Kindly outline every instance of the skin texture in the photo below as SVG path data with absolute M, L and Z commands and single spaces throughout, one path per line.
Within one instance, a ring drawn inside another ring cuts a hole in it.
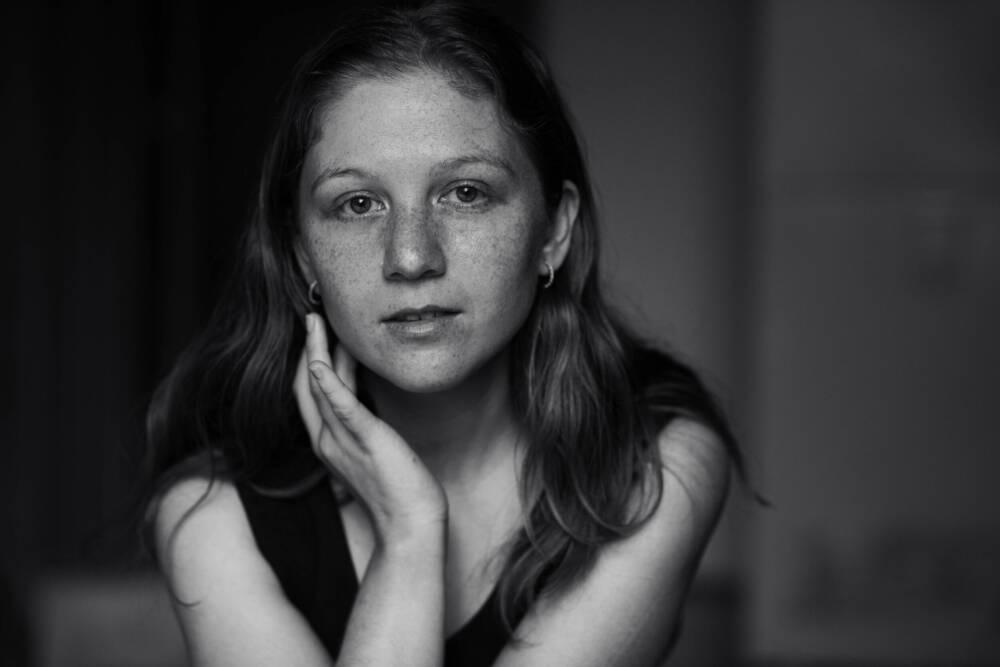
M 421 71 L 387 79 L 366 79 L 352 86 L 327 108 L 321 120 L 322 135 L 307 154 L 300 186 L 301 255 L 304 272 L 318 280 L 324 311 L 337 337 L 363 366 L 400 389 L 412 392 L 440 391 L 456 386 L 499 354 L 523 323 L 531 307 L 540 274 L 545 273 L 543 249 L 547 224 L 542 192 L 535 170 L 521 147 L 500 125 L 492 99 L 466 97 L 438 74 Z M 459 312 L 431 336 L 404 339 L 394 335 L 383 319 L 402 308 L 419 308 L 433 304 Z

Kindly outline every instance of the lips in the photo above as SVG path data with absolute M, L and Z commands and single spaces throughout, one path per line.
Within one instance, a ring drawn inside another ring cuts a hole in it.
M 421 308 L 407 308 L 399 310 L 384 318 L 383 322 L 401 322 L 405 323 L 414 322 L 427 321 L 449 316 L 457 315 L 460 311 L 435 305 L 428 305 Z

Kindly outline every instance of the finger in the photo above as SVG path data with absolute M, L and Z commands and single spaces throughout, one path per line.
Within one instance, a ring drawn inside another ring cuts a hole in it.
M 352 496 L 357 497 L 357 492 L 354 485 L 348 480 L 343 471 L 352 469 L 352 461 L 346 450 L 342 445 L 332 434 L 329 428 L 323 424 L 318 439 L 313 444 L 313 450 L 316 455 L 324 464 L 334 481 L 336 495 L 339 499 L 343 500 Z
M 344 443 L 351 443 L 355 440 L 327 406 L 330 413 L 325 419 L 321 413 L 320 406 L 328 403 L 315 380 L 309 373 L 306 363 L 306 353 L 303 349 L 297 366 L 294 386 L 298 407 L 310 439 L 311 448 L 320 460 L 324 461 L 332 471 L 339 468 L 344 451 Z M 331 425 L 327 425 L 326 420 L 331 421 Z
M 313 313 L 306 314 L 306 342 L 307 364 L 310 364 L 315 361 L 321 361 L 332 367 L 326 332 L 325 322 L 320 315 Z
M 322 422 L 327 424 L 334 439 L 348 442 L 352 439 L 342 423 L 328 404 L 329 400 L 315 377 L 310 373 L 309 364 L 314 362 L 331 364 L 324 320 L 319 314 L 309 313 L 305 317 L 306 332 L 305 359 L 306 366 L 305 370 L 313 403 Z M 319 441 L 314 440 L 314 446 Z
M 338 342 L 335 346 L 334 353 L 334 369 L 337 375 L 345 385 L 353 394 L 357 395 L 356 384 L 356 370 L 357 362 L 353 357 L 346 349 L 342 343 Z
M 335 471 L 340 475 L 340 471 L 346 464 L 349 466 L 349 456 L 347 456 L 346 448 L 340 440 L 332 434 L 330 427 L 324 424 L 321 429 L 318 440 L 313 444 L 313 450 L 319 459 L 325 463 L 328 469 Z
M 323 419 L 318 408 L 310 386 L 310 375 L 307 368 L 307 356 L 304 348 L 298 362 L 293 383 L 293 388 L 299 412 L 311 441 L 314 446 L 317 444 L 323 424 Z
M 329 430 L 329 435 L 343 446 L 354 444 L 358 441 L 345 426 L 315 376 L 307 370 L 309 381 L 309 387 L 313 404 L 316 408 L 321 418 L 322 428 Z
M 367 436 L 375 425 L 375 419 L 337 375 L 330 366 L 322 361 L 310 361 L 309 370 L 323 394 L 329 400 L 329 406 L 340 423 L 363 443 Z M 321 412 L 325 409 L 320 405 Z

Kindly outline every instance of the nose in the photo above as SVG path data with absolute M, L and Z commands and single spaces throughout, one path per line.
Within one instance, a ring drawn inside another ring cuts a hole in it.
M 445 256 L 441 245 L 438 223 L 423 210 L 413 210 L 400 213 L 392 217 L 386 231 L 385 248 L 383 263 L 383 276 L 388 280 L 419 280 L 443 275 L 446 269 Z

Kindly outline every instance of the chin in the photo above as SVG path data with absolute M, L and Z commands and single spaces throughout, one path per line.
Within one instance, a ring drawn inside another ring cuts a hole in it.
M 461 385 L 461 380 L 457 380 L 450 378 L 429 378 L 414 379 L 406 378 L 391 383 L 399 390 L 410 393 L 426 395 L 446 392 L 455 389 Z
M 447 392 L 461 386 L 465 378 L 461 375 L 425 373 L 417 373 L 411 374 L 395 370 L 384 372 L 376 369 L 366 368 L 366 383 L 371 390 L 375 390 L 379 387 L 417 395 L 430 395 Z
M 489 376 L 494 373 L 502 373 L 506 378 L 506 368 L 501 359 L 504 355 L 493 355 L 478 363 L 456 359 L 438 360 L 434 363 L 394 363 L 376 363 L 366 366 L 372 382 L 387 384 L 399 391 L 421 395 L 427 395 L 443 393 L 458 389 L 478 380 L 490 381 Z

